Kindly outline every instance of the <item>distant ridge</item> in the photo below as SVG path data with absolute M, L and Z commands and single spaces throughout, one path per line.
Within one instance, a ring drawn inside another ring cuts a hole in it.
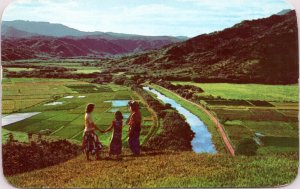
M 116 56 L 141 52 L 147 50 L 157 49 L 167 45 L 186 40 L 189 38 L 182 36 L 178 37 L 166 36 L 145 36 L 141 35 L 106 32 L 84 32 L 59 24 L 54 24 L 47 22 L 35 22 L 29 21 L 18 20 L 14 21 L 3 21 L 1 33 L 3 41 L 2 44 L 2 60 L 14 60 L 36 58 L 48 58 L 83 57 L 91 57 L 95 58 L 111 56 Z
M 47 22 L 23 21 L 25 20 L 17 20 L 13 21 L 3 21 L 2 24 L 2 28 L 11 27 L 12 27 L 18 30 L 30 33 L 34 33 L 40 35 L 57 37 L 72 36 L 80 36 L 87 35 L 87 32 L 83 32 L 80 31 L 61 24 L 55 24 Z M 5 36 L 6 36 L 5 30 L 4 30 L 0 33 Z M 92 33 L 88 32 L 90 34 L 99 34 L 97 33 Z
M 1 34 L 5 37 L 11 37 L 10 33 L 7 32 L 7 28 L 13 28 L 16 30 L 28 33 L 26 36 L 36 36 L 36 35 L 56 37 L 85 37 L 89 36 L 105 38 L 110 39 L 153 39 L 157 38 L 159 39 L 163 38 L 166 39 L 170 39 L 179 41 L 189 39 L 185 36 L 180 36 L 176 37 L 172 36 L 146 36 L 133 34 L 129 34 L 109 32 L 102 32 L 98 31 L 92 32 L 86 32 L 82 31 L 60 24 L 45 22 L 28 21 L 20 20 L 16 20 L 14 21 L 2 21 L 2 29 Z M 15 38 L 21 37 L 25 37 L 22 35 L 18 36 L 14 35 Z M 32 33 L 31 35 L 28 34 Z
M 31 33 L 16 29 L 16 28 L 9 26 L 8 27 L 4 27 L 2 28 L 2 32 L 6 34 L 6 37 L 15 38 L 19 38 L 30 37 L 38 35 L 38 34 Z
M 285 9 L 281 11 L 276 14 L 277 15 L 284 15 L 292 11 L 291 9 Z

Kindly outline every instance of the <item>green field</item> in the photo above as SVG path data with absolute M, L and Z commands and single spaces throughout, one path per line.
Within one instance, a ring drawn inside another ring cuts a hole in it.
M 211 95 L 216 98 L 202 99 L 197 102 L 209 110 L 221 123 L 234 148 L 243 138 L 251 138 L 259 140 L 260 144 L 256 155 L 250 157 L 241 155 L 233 157 L 227 153 L 219 133 L 210 118 L 194 104 L 179 97 L 173 92 L 154 84 L 152 87 L 175 100 L 202 120 L 207 126 L 212 135 L 212 139 L 218 151 L 217 155 L 205 154 L 197 154 L 193 152 L 155 151 L 143 151 L 141 157 L 133 157 L 128 149 L 126 140 L 129 126 L 124 125 L 123 134 L 123 161 L 106 160 L 87 162 L 83 154 L 64 163 L 7 177 L 7 179 L 12 185 L 22 187 L 95 187 L 196 187 L 271 187 L 289 184 L 296 178 L 298 167 L 299 132 L 298 123 L 298 89 L 297 85 L 287 86 L 220 84 L 204 84 L 202 88 L 205 92 L 199 95 L 207 96 Z M 27 119 L 2 127 L 2 143 L 6 142 L 11 132 L 16 140 L 23 142 L 28 142 L 27 133 L 37 133 L 48 128 L 51 132 L 48 137 L 69 139 L 80 144 L 84 127 L 84 113 L 86 104 L 92 102 L 96 105 L 93 117 L 96 125 L 103 129 L 108 128 L 114 117 L 112 103 L 103 101 L 136 99 L 140 101 L 143 120 L 141 135 L 141 143 L 148 139 L 150 134 L 162 128 L 154 128 L 155 122 L 151 111 L 142 99 L 128 87 L 112 84 L 100 85 L 78 80 L 65 79 L 15 78 L 3 79 L 3 109 L 7 114 L 14 113 L 37 112 L 41 113 Z M 105 146 L 109 144 L 111 133 L 101 134 L 97 132 L 100 140 Z M 123 114 L 128 114 L 128 107 L 119 107 Z M 107 156 L 107 148 L 101 154 L 102 158 Z M 271 90 L 276 91 L 271 94 L 261 92 Z M 54 102 L 61 104 L 55 105 L 44 105 Z M 228 92 L 227 87 L 232 87 Z
M 49 68 L 54 67 L 72 69 L 76 69 L 74 70 L 64 71 L 64 73 L 81 74 L 101 73 L 102 68 L 96 65 L 98 64 L 94 62 L 96 61 L 84 60 L 77 60 L 79 61 L 74 60 L 70 60 L 52 61 L 36 61 L 36 63 L 33 59 L 32 61 L 25 62 L 27 61 L 17 63 L 19 62 L 14 62 L 14 64 L 18 64 L 19 67 L 16 68 L 12 67 L 5 67 L 4 65 L 4 76 L 7 71 L 12 72 L 19 72 L 24 71 L 28 72 L 39 71 L 40 68 L 35 68 L 35 66 L 40 66 Z M 32 68 L 27 68 L 28 66 L 32 66 Z M 6 64 L 10 65 L 6 62 L 5 61 L 5 66 Z M 22 65 L 24 65 L 23 69 Z
M 82 68 L 84 67 L 79 68 L 73 67 L 71 68 L 75 68 L 78 70 L 73 72 L 74 73 L 81 73 L 85 74 L 94 73 L 99 73 L 101 71 L 98 67 L 98 70 L 97 68 L 89 67 L 85 68 L 87 67 Z
M 112 104 L 104 101 L 115 100 L 129 100 L 134 99 L 139 100 L 137 96 L 128 88 L 111 84 L 107 85 L 97 85 L 79 81 L 71 80 L 49 79 L 50 80 L 40 79 L 12 79 L 5 81 L 4 86 L 7 90 L 3 93 L 3 109 L 7 111 L 12 110 L 8 102 L 16 103 L 21 102 L 17 110 L 13 107 L 14 112 L 22 113 L 29 112 L 41 112 L 41 113 L 21 121 L 3 127 L 11 131 L 15 131 L 25 133 L 37 133 L 42 130 L 49 129 L 52 136 L 57 136 L 62 138 L 73 139 L 81 141 L 84 127 L 84 117 L 85 107 L 87 103 L 95 103 L 94 120 L 97 126 L 101 129 L 109 127 L 114 117 L 114 113 L 109 110 L 113 109 Z M 145 139 L 153 124 L 152 117 L 145 105 L 141 103 L 141 112 L 146 121 L 142 130 L 141 142 Z M 98 133 L 100 140 L 107 146 L 110 140 L 111 133 L 101 134 Z M 123 114 L 128 116 L 129 112 L 128 107 L 119 107 Z M 127 134 L 128 126 L 124 126 L 123 132 L 124 144 Z M 61 104 L 53 105 L 46 105 L 54 102 Z M 30 106 L 23 101 L 33 102 Z
M 31 68 L 5 68 L 9 71 L 13 71 L 17 72 L 22 71 L 32 71 L 35 69 Z
M 182 84 L 194 85 L 203 89 L 205 93 L 201 93 L 200 96 L 211 95 L 215 97 L 215 99 L 204 99 L 199 102 L 213 113 L 219 120 L 223 126 L 232 144 L 236 148 L 240 141 L 246 138 L 252 138 L 256 140 L 259 145 L 258 154 L 266 154 L 292 152 L 299 152 L 299 139 L 298 134 L 299 130 L 298 125 L 299 124 L 298 117 L 298 85 L 267 85 L 249 84 L 207 83 L 203 84 L 188 82 L 175 82 Z
M 2 131 L 2 144 L 4 144 L 8 141 L 9 137 L 9 134 L 12 133 L 14 138 L 15 139 L 16 139 L 21 142 L 28 142 L 28 137 L 27 133 L 14 131 L 10 131 L 6 129 L 2 128 L 1 133 Z
M 298 102 L 298 96 L 299 98 L 298 91 L 299 93 L 298 85 L 274 85 L 252 84 L 242 84 L 220 83 L 205 83 L 183 82 L 172 82 L 175 84 L 190 85 L 194 85 L 199 87 L 204 90 L 204 95 L 211 95 L 216 97 L 220 97 L 226 99 L 232 99 L 241 100 L 239 99 L 248 100 L 256 100 L 277 101 L 287 101 Z
M 83 84 L 84 82 L 68 79 L 63 79 L 59 80 L 53 79 L 28 78 L 12 78 L 10 79 L 3 79 L 2 88 L 3 93 L 2 96 L 3 103 L 2 112 L 5 113 L 17 112 L 25 108 L 33 106 L 42 103 L 48 102 L 61 97 L 68 94 L 73 94 L 78 92 L 74 91 L 64 85 L 69 84 Z

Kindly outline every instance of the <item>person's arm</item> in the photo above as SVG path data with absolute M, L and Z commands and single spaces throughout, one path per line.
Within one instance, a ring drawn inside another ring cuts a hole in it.
M 131 123 L 133 118 L 134 120 L 135 113 L 131 113 L 129 117 L 126 122 L 127 125 L 130 124 L 130 121 Z
M 114 122 L 112 122 L 111 126 L 103 131 L 104 133 L 112 130 L 114 126 Z
M 93 122 L 94 126 L 94 128 L 99 131 L 99 132 L 104 133 L 104 131 L 99 129 Z
M 131 118 L 131 115 L 127 118 L 126 123 L 128 125 Z

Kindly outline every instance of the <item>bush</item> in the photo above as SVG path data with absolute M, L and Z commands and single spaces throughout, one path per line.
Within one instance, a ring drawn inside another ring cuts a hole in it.
M 148 141 L 147 146 L 148 147 L 157 150 L 162 150 L 166 149 L 180 151 L 192 150 L 191 142 L 194 136 L 194 132 L 193 132 L 188 124 L 185 120 L 180 114 L 175 111 L 167 112 L 163 120 L 163 125 L 162 130 L 160 134 L 153 137 Z
M 77 145 L 71 143 L 66 140 L 60 140 L 52 142 L 42 141 L 40 143 L 32 142 L 30 144 L 11 141 L 3 145 L 3 167 L 4 175 L 8 176 L 16 174 L 43 168 L 49 166 L 64 162 L 80 154 L 81 152 L 81 147 Z
M 238 146 L 237 144 L 236 154 L 239 155 L 245 155 L 249 156 L 256 155 L 257 150 L 258 148 L 258 144 L 251 138 L 246 138 L 239 142 Z
M 123 76 L 118 76 L 113 78 L 113 82 L 116 84 L 121 85 L 123 85 L 125 81 L 127 78 L 126 77 L 122 75 Z
M 167 109 L 171 109 L 172 108 L 171 104 L 167 103 L 165 105 L 166 110 Z

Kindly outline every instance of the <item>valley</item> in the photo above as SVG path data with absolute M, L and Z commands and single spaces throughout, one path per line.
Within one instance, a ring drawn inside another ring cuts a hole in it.
M 9 183 L 18 187 L 162 187 L 275 187 L 290 184 L 296 177 L 299 164 L 299 129 L 298 42 L 295 10 L 264 18 L 244 21 L 224 30 L 200 35 L 192 38 L 165 36 L 146 36 L 106 32 L 84 32 L 59 24 L 51 24 L 47 22 L 4 22 L 2 46 L 2 66 L 3 70 L 2 91 L 2 143 L 4 151 L 4 173 Z M 81 151 L 81 145 L 84 127 L 85 106 L 89 103 L 95 103 L 94 120 L 96 125 L 103 130 L 109 127 L 114 118 L 114 113 L 119 110 L 124 115 L 122 137 L 123 152 L 121 160 L 108 159 L 108 150 L 111 139 L 111 133 L 97 133 L 99 139 L 104 146 L 100 160 L 87 162 Z M 140 141 L 142 153 L 139 157 L 132 156 L 128 147 L 128 126 L 125 122 L 130 114 L 128 104 L 129 99 L 139 102 L 142 117 Z M 38 25 L 45 27 L 37 32 Z M 37 164 L 31 162 L 40 160 Z

